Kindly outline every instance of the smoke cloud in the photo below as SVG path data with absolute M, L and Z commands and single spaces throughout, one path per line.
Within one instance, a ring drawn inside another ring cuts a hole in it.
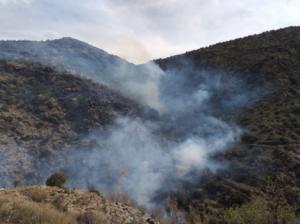
M 192 63 L 184 62 L 185 66 L 180 68 L 173 68 L 163 72 L 158 66 L 152 63 L 142 66 L 137 69 L 142 76 L 139 82 L 133 78 L 139 76 L 131 70 L 120 68 L 123 86 L 123 90 L 135 89 L 137 95 L 141 96 L 153 110 L 151 116 L 147 113 L 141 117 L 120 117 L 109 127 L 99 130 L 95 130 L 83 139 L 88 143 L 88 147 L 81 148 L 76 147 L 66 152 L 65 156 L 59 158 L 60 164 L 53 167 L 62 169 L 69 177 L 69 186 L 84 188 L 90 185 L 97 187 L 102 193 L 108 193 L 115 190 L 125 192 L 139 204 L 149 208 L 155 205 L 153 199 L 159 191 L 179 190 L 178 186 L 173 185 L 179 181 L 186 181 L 194 183 L 199 180 L 200 176 L 194 175 L 204 169 L 209 169 L 214 172 L 225 167 L 213 159 L 214 155 L 227 149 L 238 140 L 242 130 L 228 118 L 255 102 L 258 98 L 258 89 L 250 88 L 247 83 L 217 71 L 200 70 L 195 68 Z M 139 89 L 137 85 L 143 83 Z
M 66 38 L 55 41 L 37 42 L 1 42 L 1 49 L 0 58 L 26 60 L 41 63 L 62 71 L 67 70 L 84 77 L 109 87 L 136 101 L 144 110 L 142 115 L 131 115 L 127 117 L 120 117 L 109 126 L 98 130 L 94 130 L 82 138 L 80 142 L 87 142 L 85 146 L 75 145 L 61 151 L 53 158 L 37 163 L 36 172 L 45 177 L 49 176 L 53 171 L 61 170 L 69 176 L 68 185 L 74 187 L 85 188 L 92 184 L 102 192 L 108 194 L 112 191 L 118 191 L 125 192 L 139 204 L 149 208 L 156 204 L 154 199 L 158 192 L 179 190 L 178 182 L 185 181 L 196 183 L 200 178 L 199 173 L 204 169 L 209 169 L 213 172 L 223 168 L 223 164 L 213 159 L 214 155 L 227 149 L 238 140 L 242 130 L 234 123 L 235 119 L 242 110 L 257 101 L 262 94 L 258 84 L 254 88 L 245 75 L 242 80 L 238 79 L 239 75 L 235 75 L 212 69 L 202 69 L 195 66 L 189 61 L 182 60 L 164 71 L 154 62 L 136 66 L 84 43 L 70 38 Z M 29 157 L 30 163 L 35 164 L 35 158 Z
M 68 152 L 65 158 L 68 158 L 66 166 L 66 161 L 61 161 L 65 164 L 61 168 L 70 176 L 69 185 L 84 188 L 90 185 L 96 186 L 102 193 L 109 193 L 115 189 L 127 193 L 138 203 L 149 208 L 153 205 L 151 200 L 159 190 L 167 186 L 170 181 L 193 181 L 188 174 L 193 171 L 208 168 L 214 169 L 218 166 L 216 162 L 212 161 L 209 157 L 219 150 L 223 149 L 230 144 L 234 142 L 239 133 L 239 129 L 228 126 L 224 129 L 224 133 L 206 139 L 199 136 L 187 139 L 181 142 L 170 141 L 166 142 L 159 137 L 153 134 L 153 129 L 139 120 L 134 120 L 130 118 L 119 118 L 109 130 L 105 131 L 96 131 L 88 138 L 94 141 L 95 146 L 86 150 L 75 149 Z M 200 177 L 193 177 L 195 180 Z

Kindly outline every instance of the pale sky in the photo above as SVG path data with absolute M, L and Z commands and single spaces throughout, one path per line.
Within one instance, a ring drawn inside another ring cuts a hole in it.
M 265 31 L 293 25 L 300 25 L 300 0 L 175 0 L 0 0 L 0 39 L 19 39 L 38 40 L 55 39 L 63 37 L 73 37 L 89 43 L 106 51 L 124 58 L 133 63 L 142 63 L 152 59 L 170 56 L 216 43 Z

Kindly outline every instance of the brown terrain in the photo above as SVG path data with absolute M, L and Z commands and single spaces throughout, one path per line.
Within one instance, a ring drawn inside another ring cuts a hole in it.
M 135 208 L 124 203 L 114 202 L 106 199 L 96 192 L 82 192 L 70 189 L 64 189 L 56 187 L 32 186 L 12 189 L 10 190 L 0 189 L 0 213 L 1 223 L 20 223 L 21 219 L 23 223 L 63 223 L 71 224 L 82 223 L 125 224 L 155 224 L 156 222 L 146 214 L 143 210 Z

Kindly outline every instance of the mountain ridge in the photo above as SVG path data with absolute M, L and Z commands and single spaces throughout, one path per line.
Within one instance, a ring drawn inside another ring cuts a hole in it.
M 237 38 L 219 42 L 218 43 L 214 43 L 203 47 L 198 48 L 194 50 L 187 51 L 183 53 L 178 53 L 180 54 L 173 55 L 166 57 L 154 59 L 152 60 L 158 62 L 162 60 L 166 60 L 185 55 L 190 54 L 196 53 L 200 51 L 202 51 L 209 48 L 213 48 L 218 46 L 221 45 L 229 45 L 233 42 L 242 41 L 246 39 L 252 38 L 256 38 L 255 37 L 274 33 L 283 31 L 285 32 L 289 30 L 299 29 L 300 27 L 300 26 L 290 26 L 281 28 L 278 29 L 274 29 L 266 31 L 259 33 L 249 35 Z

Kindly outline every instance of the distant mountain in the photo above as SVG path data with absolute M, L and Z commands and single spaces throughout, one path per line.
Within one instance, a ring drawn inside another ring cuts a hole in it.
M 0 41 L 0 58 L 5 59 L 18 60 L 39 63 L 57 68 L 57 69 L 73 71 L 79 74 L 83 74 L 88 77 L 92 77 L 101 75 L 102 77 L 111 74 L 111 69 L 115 66 L 123 65 L 124 66 L 131 66 L 133 65 L 116 56 L 111 55 L 100 49 L 73 38 L 66 37 L 61 39 L 42 41 Z

